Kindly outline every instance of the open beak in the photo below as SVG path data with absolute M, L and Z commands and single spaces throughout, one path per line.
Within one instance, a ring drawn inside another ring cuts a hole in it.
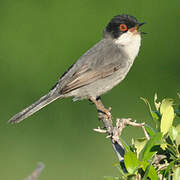
M 140 33 L 138 31 L 138 26 L 136 26 L 131 28 L 130 27 L 129 31 L 134 34 Z
M 145 22 L 141 23 L 139 23 L 138 26 L 139 27 L 147 23 Z
M 129 31 L 135 35 L 136 34 L 148 34 L 145 32 L 140 32 L 138 31 L 139 27 L 147 23 L 144 22 L 142 23 L 140 23 L 136 25 L 136 26 L 129 29 Z
M 145 22 L 141 23 L 139 23 L 138 26 L 138 28 L 147 23 Z M 145 32 L 140 32 L 140 34 L 148 34 Z

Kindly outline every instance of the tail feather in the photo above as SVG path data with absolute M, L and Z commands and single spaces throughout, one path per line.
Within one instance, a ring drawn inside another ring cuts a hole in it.
M 31 105 L 15 115 L 7 122 L 11 123 L 18 123 L 26 118 L 30 116 L 36 112 L 52 102 L 61 97 L 59 94 L 50 94 L 50 93 L 42 97 L 37 101 Z

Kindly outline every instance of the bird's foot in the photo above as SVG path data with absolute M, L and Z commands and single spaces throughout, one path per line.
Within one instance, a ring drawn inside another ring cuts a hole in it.
M 96 105 L 97 110 L 101 113 L 103 113 L 102 116 L 105 114 L 108 118 L 109 119 L 113 118 L 112 117 L 111 113 L 110 110 L 111 112 L 111 107 L 107 108 L 105 108 L 101 101 L 101 100 L 99 97 L 98 99 L 91 97 L 90 100 L 92 102 Z
M 102 112 L 104 114 L 109 118 L 107 119 L 111 119 L 112 117 L 111 113 L 110 110 L 111 112 L 111 107 L 107 108 L 107 109 L 104 107 L 103 107 L 100 109 L 99 107 L 98 111 Z

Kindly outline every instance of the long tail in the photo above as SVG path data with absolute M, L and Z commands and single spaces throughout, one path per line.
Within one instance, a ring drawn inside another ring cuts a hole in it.
M 62 96 L 58 94 L 54 94 L 48 93 L 48 94 L 42 97 L 37 101 L 31 105 L 15 115 L 7 122 L 12 123 L 18 123 L 26 118 L 30 116 L 36 112 L 52 102 L 61 97 Z

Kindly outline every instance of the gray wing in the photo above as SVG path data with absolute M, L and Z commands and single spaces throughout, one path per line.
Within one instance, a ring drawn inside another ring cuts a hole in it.
M 106 39 L 102 39 L 102 40 L 89 50 L 73 65 L 70 68 L 60 79 L 57 86 L 59 86 L 61 94 L 65 94 L 78 88 L 87 85 L 105 77 L 110 76 L 116 71 L 125 66 L 126 66 L 127 62 L 125 61 L 126 57 L 125 59 L 126 54 L 123 53 L 121 49 L 114 44 L 112 40 Z

